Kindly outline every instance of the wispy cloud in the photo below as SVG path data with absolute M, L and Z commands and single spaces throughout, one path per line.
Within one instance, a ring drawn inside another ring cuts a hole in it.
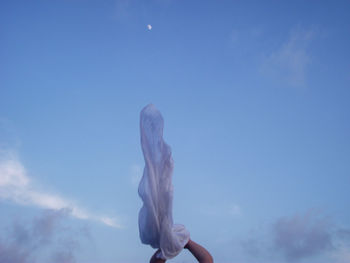
M 328 217 L 321 217 L 313 211 L 309 211 L 302 215 L 296 215 L 292 217 L 284 217 L 277 220 L 273 226 L 273 237 L 274 247 L 283 254 L 288 261 L 297 261 L 307 257 L 313 256 L 329 250 L 333 248 L 332 241 L 332 226 Z
M 287 262 L 298 262 L 322 255 L 330 259 L 331 262 L 343 263 L 350 259 L 350 230 L 346 228 L 341 229 L 332 221 L 330 217 L 325 216 L 315 210 L 309 210 L 304 213 L 291 216 L 286 216 L 278 218 L 269 228 L 260 229 L 251 236 L 241 241 L 241 247 L 246 254 L 254 258 L 258 257 L 262 259 L 280 258 Z
M 311 30 L 303 30 L 298 28 L 293 30 L 292 30 L 287 40 L 274 50 L 264 56 L 260 69 L 260 71 L 263 75 L 287 86 L 301 87 L 306 85 L 308 67 L 311 62 L 309 51 L 310 44 L 315 35 L 315 32 Z
M 336 233 L 337 238 L 334 242 L 334 246 L 337 248 L 332 254 L 332 262 L 337 263 L 346 263 L 350 262 L 350 229 L 346 228 L 340 228 Z
M 3 232 L 0 238 L 0 263 L 28 263 L 37 262 L 38 258 L 46 258 L 46 262 L 60 262 L 71 263 L 75 262 L 75 253 L 79 245 L 77 237 L 85 234 L 84 232 L 78 231 L 78 232 L 66 227 L 61 226 L 62 219 L 67 215 L 67 210 L 61 210 L 57 211 L 51 210 L 45 210 L 41 216 L 29 223 L 28 222 L 24 223 L 17 219 L 13 221 L 12 227 L 5 237 Z
M 112 217 L 96 215 L 82 208 L 73 202 L 56 194 L 42 191 L 37 189 L 28 175 L 26 170 L 18 158 L 16 154 L 7 151 L 6 153 L 2 152 L 0 159 L 0 198 L 14 202 L 18 204 L 29 206 L 36 206 L 42 208 L 56 210 L 66 209 L 74 217 L 80 219 L 95 220 L 111 227 L 119 228 L 123 227 L 117 219 Z
M 343 242 L 338 245 L 337 250 L 333 253 L 331 258 L 332 258 L 331 262 L 336 263 L 349 263 L 350 261 L 350 246 L 349 242 Z

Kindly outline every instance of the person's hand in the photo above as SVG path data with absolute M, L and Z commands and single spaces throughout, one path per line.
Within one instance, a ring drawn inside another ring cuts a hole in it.
M 162 263 L 166 262 L 166 260 L 158 258 L 156 255 L 160 252 L 160 249 L 158 249 L 153 255 L 151 258 L 150 263 Z
M 185 246 L 184 248 L 188 249 L 198 261 L 200 263 L 213 263 L 213 258 L 209 252 L 203 247 L 191 240 L 189 240 L 189 241 Z

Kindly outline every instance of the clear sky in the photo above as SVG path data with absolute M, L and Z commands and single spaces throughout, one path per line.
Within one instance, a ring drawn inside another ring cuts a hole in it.
M 323 263 L 327 262 L 342 263 L 350 262 L 350 103 L 350 1 L 255 1 L 113 0 L 107 1 L 62 0 L 22 1 L 13 0 L 0 2 L 0 263 L 70 263 L 140 263 L 148 261 L 154 250 L 140 243 L 138 235 L 137 216 L 142 203 L 137 194 L 137 187 L 144 165 L 139 139 L 139 113 L 146 104 L 153 103 L 161 111 L 165 120 L 164 138 L 172 148 L 175 163 L 174 178 L 174 220 L 187 226 L 193 239 L 209 249 L 217 263 L 275 263 L 288 262 Z M 185 250 L 171 262 L 196 262 Z

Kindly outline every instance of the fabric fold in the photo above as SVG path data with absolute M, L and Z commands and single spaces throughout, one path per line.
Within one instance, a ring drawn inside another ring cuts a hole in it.
M 141 145 L 144 157 L 145 163 L 143 174 L 138 189 L 139 195 L 143 202 L 143 205 L 139 213 L 139 231 L 141 242 L 150 245 L 154 248 L 158 248 L 161 250 L 158 256 L 159 258 L 170 259 L 179 254 L 189 240 L 190 235 L 186 228 L 182 225 L 173 223 L 172 209 L 173 197 L 173 192 L 172 177 L 174 165 L 170 146 L 166 144 L 163 138 L 163 131 L 164 121 L 161 113 L 157 110 L 153 104 L 149 104 L 141 111 L 140 120 Z

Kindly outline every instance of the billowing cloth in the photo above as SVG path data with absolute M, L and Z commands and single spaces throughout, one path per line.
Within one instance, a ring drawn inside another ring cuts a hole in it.
M 164 121 L 160 113 L 153 104 L 149 104 L 141 111 L 140 118 L 141 144 L 145 162 L 144 172 L 138 188 L 138 193 L 144 203 L 139 213 L 139 231 L 141 242 L 150 245 L 154 248 L 160 248 L 161 252 L 157 256 L 164 259 L 171 259 L 180 253 L 189 240 L 190 234 L 183 225 L 173 224 L 172 210 L 173 192 L 172 178 L 173 168 L 173 160 L 171 154 L 171 148 L 163 141 L 163 129 Z

